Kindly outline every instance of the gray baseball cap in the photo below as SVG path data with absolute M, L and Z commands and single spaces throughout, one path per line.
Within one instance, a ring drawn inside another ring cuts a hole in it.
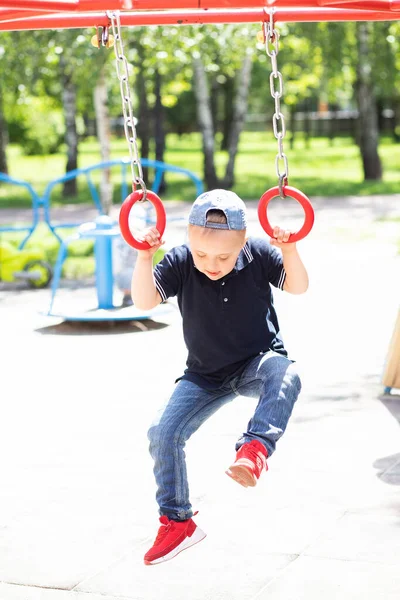
M 247 225 L 246 216 L 246 208 L 244 202 L 233 192 L 222 189 L 214 189 L 200 195 L 195 201 L 191 209 L 189 216 L 189 224 L 204 227 L 217 229 L 240 230 L 245 230 Z M 226 215 L 227 223 L 219 223 L 207 222 L 207 213 L 211 210 L 220 210 Z

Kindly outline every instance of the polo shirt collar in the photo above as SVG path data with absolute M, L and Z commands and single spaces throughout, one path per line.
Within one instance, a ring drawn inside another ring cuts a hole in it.
M 239 254 L 234 270 L 239 271 L 246 267 L 249 264 L 253 261 L 253 256 L 248 242 L 247 240 L 244 246 Z

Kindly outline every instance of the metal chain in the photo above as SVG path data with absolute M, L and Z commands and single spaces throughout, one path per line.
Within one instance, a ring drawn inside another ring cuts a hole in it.
M 271 60 L 272 71 L 270 75 L 270 87 L 271 95 L 275 102 L 275 111 L 272 119 L 274 135 L 278 142 L 278 152 L 275 159 L 276 171 L 279 181 L 280 197 L 285 197 L 283 188 L 288 182 L 288 175 L 289 171 L 288 164 L 288 159 L 283 150 L 283 140 L 286 134 L 286 128 L 284 116 L 281 111 L 281 100 L 283 93 L 283 78 L 281 73 L 278 69 L 277 60 L 277 56 L 279 52 L 279 32 L 274 28 L 273 11 L 271 11 L 269 22 L 263 22 L 264 33 L 264 37 L 266 52 Z M 279 166 L 281 161 L 283 161 L 284 170 L 281 174 Z
M 114 47 L 116 59 L 116 71 L 120 84 L 120 88 L 124 121 L 124 127 L 125 135 L 128 145 L 131 164 L 132 182 L 133 192 L 138 184 L 143 192 L 143 197 L 141 201 L 146 200 L 147 190 L 144 182 L 142 167 L 139 156 L 137 142 L 137 135 L 133 113 L 132 103 L 129 85 L 128 72 L 128 62 L 124 52 L 123 44 L 121 34 L 120 16 L 118 11 L 106 13 L 111 22 L 112 29 L 115 42 Z

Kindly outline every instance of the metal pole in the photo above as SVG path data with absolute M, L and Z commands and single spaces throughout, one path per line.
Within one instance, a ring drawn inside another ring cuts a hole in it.
M 95 248 L 96 280 L 96 286 L 99 309 L 109 309 L 113 308 L 113 278 L 112 255 L 112 236 L 107 234 L 105 230 L 112 230 L 114 225 L 112 219 L 107 216 L 100 216 L 95 220 L 96 230 L 104 231 L 104 234 L 95 236 Z

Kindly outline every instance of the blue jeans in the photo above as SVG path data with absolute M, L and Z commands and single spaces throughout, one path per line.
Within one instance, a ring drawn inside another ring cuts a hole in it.
M 236 443 L 236 451 L 245 443 L 255 439 L 260 441 L 266 448 L 269 456 L 275 451 L 276 443 L 285 430 L 295 402 L 301 390 L 301 381 L 291 360 L 271 351 L 252 359 L 241 375 L 233 378 L 217 390 L 206 390 L 187 380 L 180 380 L 171 397 L 149 429 L 150 452 L 154 462 L 154 471 L 157 487 L 156 499 L 159 506 L 160 515 L 165 515 L 174 520 L 187 520 L 194 514 L 190 502 L 184 448 L 186 442 L 203 423 L 222 406 L 240 395 L 259 398 L 259 402 L 245 432 Z

